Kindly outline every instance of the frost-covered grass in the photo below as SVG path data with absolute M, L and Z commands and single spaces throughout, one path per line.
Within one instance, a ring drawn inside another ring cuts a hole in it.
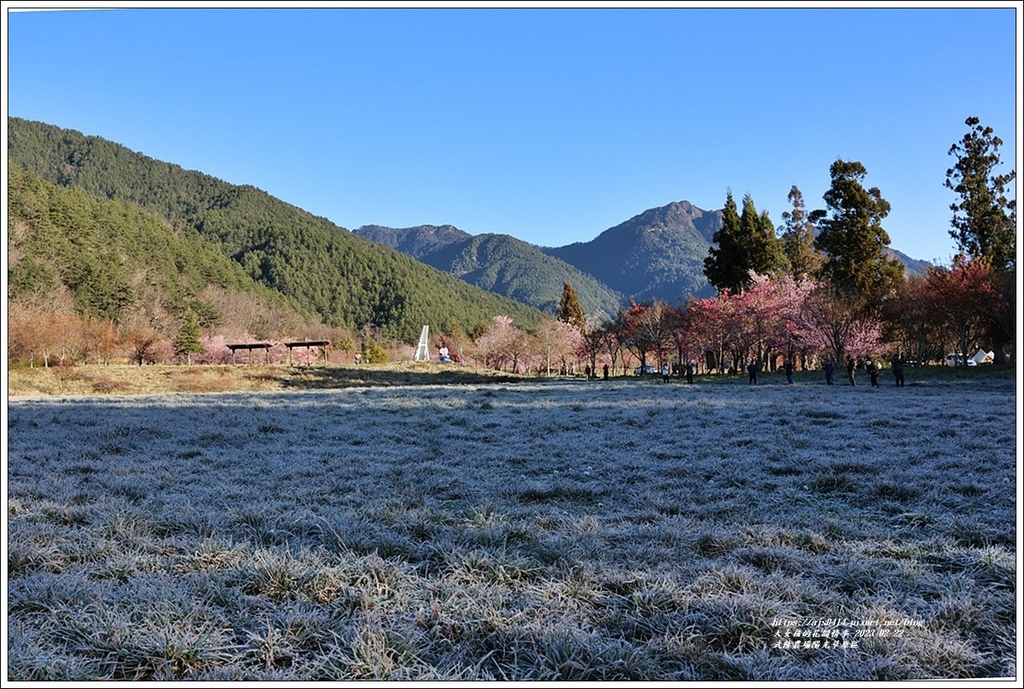
M 144 679 L 263 680 L 431 679 L 436 680 L 910 680 L 1016 676 L 1015 387 L 1011 375 L 909 379 L 907 388 L 824 386 L 809 374 L 795 386 L 724 381 L 692 385 L 634 380 L 500 383 L 271 392 L 11 399 L 8 404 L 8 680 Z

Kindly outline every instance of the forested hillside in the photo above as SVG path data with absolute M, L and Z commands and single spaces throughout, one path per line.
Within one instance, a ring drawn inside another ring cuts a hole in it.
M 414 228 L 398 229 L 375 226 L 364 226 L 355 230 L 356 234 L 396 248 L 431 266 L 452 274 L 469 283 L 534 307 L 548 314 L 555 314 L 566 281 L 572 284 L 587 315 L 601 321 L 614 317 L 622 305 L 623 297 L 592 276 L 528 243 L 511 236 L 494 234 L 470 235 L 450 226 L 421 226 Z
M 260 336 L 269 329 L 298 331 L 320 320 L 282 295 L 252 280 L 241 267 L 193 233 L 173 233 L 166 224 L 124 202 L 92 198 L 81 189 L 60 187 L 10 164 L 8 183 L 8 298 L 12 303 L 39 311 L 69 308 L 86 318 L 108 320 L 122 325 L 173 333 L 189 310 L 203 328 L 221 327 Z
M 621 306 L 622 297 L 592 276 L 556 258 L 549 256 L 526 242 L 506 235 L 484 234 L 446 247 L 422 259 L 429 264 L 448 271 L 466 281 L 488 290 L 498 292 L 518 301 L 532 305 L 551 315 L 556 311 L 566 281 L 572 284 L 586 313 L 602 320 L 614 317 Z
M 441 332 L 470 332 L 497 315 L 507 315 L 524 327 L 534 327 L 544 317 L 537 310 L 470 285 L 387 247 L 357 236 L 323 218 L 316 217 L 251 186 L 232 185 L 210 176 L 152 159 L 104 139 L 17 118 L 9 118 L 9 153 L 11 168 L 19 167 L 57 185 L 77 188 L 96 198 L 124 201 L 160 219 L 173 231 L 207 241 L 243 268 L 245 274 L 254 281 L 283 295 L 296 307 L 321 318 L 328 325 L 357 329 L 367 325 L 379 326 L 386 335 L 413 343 L 424 323 Z

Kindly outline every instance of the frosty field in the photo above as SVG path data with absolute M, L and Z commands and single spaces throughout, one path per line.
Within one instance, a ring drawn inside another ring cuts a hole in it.
M 906 680 L 1016 677 L 1016 391 L 1010 374 L 908 380 L 908 387 L 826 386 L 809 377 L 790 387 L 771 377 L 755 388 L 743 382 L 561 381 L 165 395 L 11 398 L 8 403 L 8 680 L 160 679 L 235 680 L 335 679 L 526 680 Z

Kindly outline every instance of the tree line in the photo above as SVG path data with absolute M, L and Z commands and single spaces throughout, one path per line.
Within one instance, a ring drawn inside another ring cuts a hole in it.
M 759 212 L 748 194 L 739 206 L 728 191 L 719 228 L 704 263 L 706 279 L 718 290 L 716 296 L 675 305 L 656 300 L 629 304 L 612 320 L 582 327 L 574 351 L 594 371 L 600 359 L 614 368 L 628 357 L 642 366 L 673 364 L 679 369 L 692 362 L 707 371 L 742 370 L 749 362 L 771 370 L 783 356 L 806 368 L 830 360 L 841 366 L 849 359 L 894 357 L 923 363 L 942 359 L 948 350 L 967 358 L 978 345 L 993 353 L 996 363 L 1005 363 L 1015 332 L 1016 296 L 1016 203 L 1007 194 L 1016 172 L 999 173 L 1001 140 L 975 116 L 965 119 L 969 131 L 947 153 L 956 160 L 946 172 L 945 186 L 957 194 L 949 233 L 959 249 L 950 266 L 931 266 L 920 276 L 908 275 L 889 252 L 889 237 L 881 224 L 891 209 L 878 188 L 865 186 L 867 171 L 861 162 L 838 159 L 830 166 L 831 185 L 824 195 L 825 208 L 809 211 L 797 185 L 787 195 L 793 207 L 783 214 L 784 226 L 777 232 L 766 212 Z

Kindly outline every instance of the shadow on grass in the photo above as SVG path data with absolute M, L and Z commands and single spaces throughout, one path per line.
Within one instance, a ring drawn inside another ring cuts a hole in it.
M 328 389 L 354 387 L 377 387 L 431 385 L 456 385 L 535 382 L 539 379 L 533 377 L 470 369 L 442 368 L 436 366 L 398 369 L 392 368 L 376 368 L 371 365 L 349 367 L 324 366 L 318 367 L 296 367 L 252 374 L 252 379 L 273 381 L 283 389 Z

